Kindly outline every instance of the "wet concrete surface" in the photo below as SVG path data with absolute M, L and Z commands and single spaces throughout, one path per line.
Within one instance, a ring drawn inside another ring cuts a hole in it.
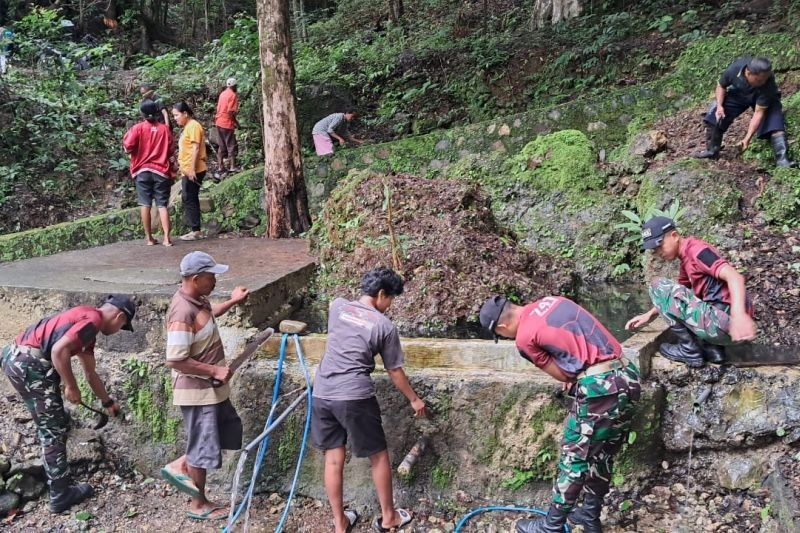
M 314 258 L 309 255 L 307 242 L 300 239 L 275 240 L 256 238 L 212 238 L 191 242 L 175 241 L 175 245 L 169 248 L 159 245 L 147 246 L 141 240 L 118 243 L 90 249 L 67 252 L 10 263 L 0 264 L 0 286 L 19 288 L 46 289 L 73 292 L 147 294 L 172 295 L 180 282 L 179 263 L 185 254 L 197 250 L 209 253 L 217 262 L 229 264 L 231 268 L 226 274 L 218 276 L 217 295 L 228 294 L 236 285 L 243 285 L 255 291 L 291 273 L 314 264 Z

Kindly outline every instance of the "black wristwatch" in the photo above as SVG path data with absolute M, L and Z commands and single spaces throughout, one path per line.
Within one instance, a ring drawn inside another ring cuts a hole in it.
M 105 408 L 109 408 L 116 403 L 115 399 L 110 397 L 109 400 L 106 401 L 102 403 L 102 407 Z

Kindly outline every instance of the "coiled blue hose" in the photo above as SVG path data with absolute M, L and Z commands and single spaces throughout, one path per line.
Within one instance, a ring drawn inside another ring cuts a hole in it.
M 466 515 L 459 521 L 454 530 L 454 533 L 459 533 L 469 520 L 476 516 L 489 512 L 519 512 L 533 514 L 537 514 L 545 517 L 547 513 L 538 509 L 530 508 L 524 508 L 512 506 L 490 506 L 475 509 Z M 571 528 L 565 523 L 564 528 L 565 533 L 569 533 Z

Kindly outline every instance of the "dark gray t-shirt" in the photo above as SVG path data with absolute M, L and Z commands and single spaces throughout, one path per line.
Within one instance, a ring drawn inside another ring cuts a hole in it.
M 376 309 L 356 301 L 350 302 L 342 298 L 337 298 L 330 307 L 326 350 L 316 374 L 313 392 L 314 397 L 331 400 L 356 400 L 365 399 L 375 396 L 375 387 L 369 375 L 375 370 L 375 356 L 380 354 L 385 368 L 390 370 L 402 367 L 404 363 L 404 358 L 397 329 L 391 321 Z

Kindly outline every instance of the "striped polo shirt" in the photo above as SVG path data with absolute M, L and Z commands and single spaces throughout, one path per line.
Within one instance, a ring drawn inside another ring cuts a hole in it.
M 167 348 L 166 357 L 167 361 L 182 361 L 190 358 L 203 363 L 222 366 L 226 360 L 218 328 L 214 318 L 211 305 L 205 296 L 198 299 L 193 298 L 180 289 L 173 297 L 167 316 Z M 180 373 L 173 369 L 173 405 L 185 406 L 212 405 L 226 401 L 230 395 L 229 385 L 225 384 L 218 388 L 212 386 L 209 378 Z

